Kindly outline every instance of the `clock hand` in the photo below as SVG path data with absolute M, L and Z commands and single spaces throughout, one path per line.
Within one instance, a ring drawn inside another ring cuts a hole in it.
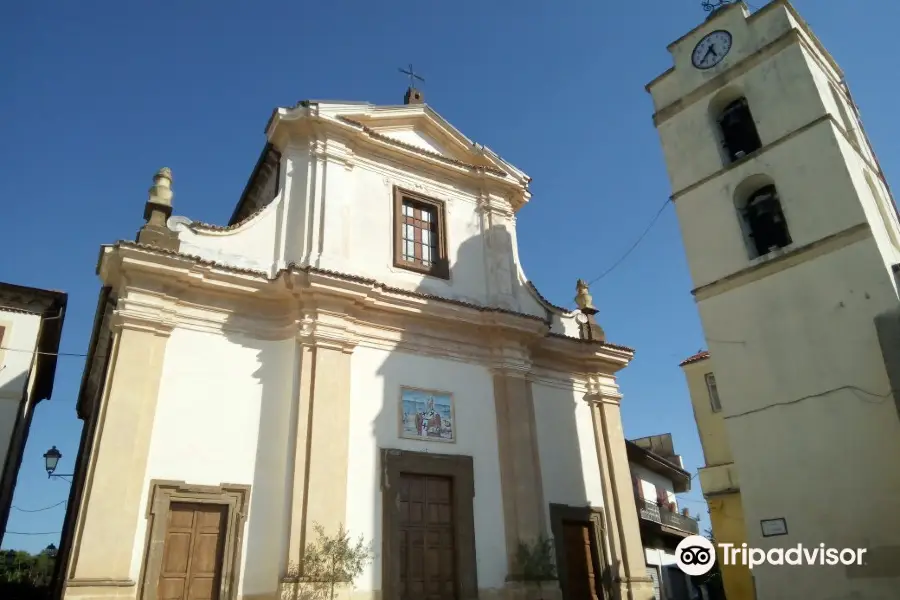
M 712 46 L 710 46 L 707 51 L 707 52 L 704 56 L 704 60 L 711 52 L 715 58 L 717 55 L 717 54 Z

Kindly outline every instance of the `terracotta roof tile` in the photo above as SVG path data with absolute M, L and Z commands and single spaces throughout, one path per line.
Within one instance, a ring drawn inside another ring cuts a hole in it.
M 633 348 L 608 342 L 603 342 L 592 340 L 588 340 L 551 332 L 547 335 L 550 337 L 564 339 L 583 344 L 593 344 L 627 352 L 633 353 L 637 350 Z
M 242 226 L 260 215 L 272 203 L 267 203 L 257 210 L 253 212 L 246 217 L 228 226 L 223 226 L 211 224 L 199 221 L 192 221 L 189 226 L 191 228 L 204 231 L 217 231 L 221 232 L 234 230 Z
M 160 248 L 126 240 L 116 242 L 115 247 L 134 248 L 158 254 L 191 260 L 197 264 L 218 268 L 232 272 L 258 276 L 270 281 L 276 280 L 285 272 L 293 271 L 320 274 L 372 286 L 389 293 L 437 301 L 473 309 L 481 312 L 505 314 L 545 323 L 549 328 L 550 322 L 540 317 L 507 309 L 482 305 L 460 300 L 393 287 L 370 278 L 312 267 L 298 267 L 292 263 L 277 272 L 274 277 L 269 277 L 268 273 L 263 271 L 237 267 L 202 258 L 198 256 Z M 576 343 L 595 344 L 613 349 L 634 353 L 634 349 L 626 346 L 577 338 L 561 334 L 549 332 L 548 337 L 563 339 Z
M 567 314 L 572 312 L 572 310 L 552 303 L 547 298 L 543 296 L 533 283 L 530 280 L 527 284 L 534 294 L 536 294 L 541 301 L 548 306 L 560 312 Z
M 426 150 L 417 146 L 403 142 L 377 132 L 357 121 L 341 116 L 337 116 L 337 119 L 345 123 L 358 128 L 374 139 L 426 156 L 451 164 L 477 171 L 483 171 L 501 177 L 508 177 L 507 173 L 495 167 L 470 164 L 456 159 L 450 158 L 436 152 Z
M 233 272 L 260 276 L 268 279 L 268 273 L 260 270 L 236 267 L 203 258 L 199 256 L 161 248 L 127 240 L 121 240 L 113 245 L 116 247 L 134 248 L 158 254 L 191 260 L 200 265 L 216 267 Z
M 278 271 L 274 277 L 270 277 L 266 271 L 237 267 L 203 258 L 198 256 L 160 248 L 126 240 L 117 242 L 114 246 L 135 248 L 154 253 L 190 260 L 201 265 L 214 267 L 233 272 L 259 276 L 271 281 L 278 279 L 285 272 L 292 271 L 321 274 L 372 286 L 391 293 L 426 299 L 430 299 L 487 312 L 507 314 L 546 323 L 548 322 L 540 317 L 503 308 L 486 306 L 464 301 L 392 287 L 370 278 L 312 267 L 300 267 L 292 263 L 285 268 Z
M 689 357 L 680 363 L 679 366 L 683 366 L 701 361 L 707 359 L 710 355 L 708 351 L 701 351 Z
M 370 278 L 312 267 L 302 267 L 289 266 L 288 268 L 303 272 L 321 274 L 359 283 L 370 285 L 389 293 L 433 300 L 474 309 L 483 312 L 507 314 L 549 324 L 544 318 L 499 307 L 492 307 L 440 296 L 393 287 L 382 283 Z

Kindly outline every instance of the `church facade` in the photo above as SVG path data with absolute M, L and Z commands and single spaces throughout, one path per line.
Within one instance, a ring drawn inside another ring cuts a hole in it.
M 646 571 L 620 414 L 616 373 L 629 364 L 634 350 L 606 341 L 586 286 L 579 284 L 576 311 L 554 306 L 541 296 L 522 271 L 516 248 L 516 212 L 530 200 L 529 177 L 487 148 L 468 140 L 420 99 L 412 87 L 403 106 L 309 101 L 275 110 L 266 128 L 267 144 L 229 224 L 221 227 L 172 216 L 173 176 L 167 168 L 156 173 L 138 238 L 103 247 L 97 268 L 103 288 L 79 405 L 86 427 L 63 539 L 61 577 L 64 598 L 171 598 L 276 599 L 302 588 L 307 549 L 319 530 L 332 536 L 342 528 L 372 545 L 372 559 L 351 584 L 339 586 L 342 598 L 523 598 L 537 577 L 543 597 L 649 599 L 653 593 Z M 538 548 L 541 538 L 552 538 L 558 580 L 524 566 L 520 547 Z

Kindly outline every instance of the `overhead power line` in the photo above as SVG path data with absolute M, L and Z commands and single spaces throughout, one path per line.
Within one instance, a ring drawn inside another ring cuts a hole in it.
M 28 513 L 33 513 L 40 512 L 52 509 L 62 505 L 66 503 L 68 499 L 65 499 L 53 505 L 37 509 L 23 509 L 16 506 L 12 506 L 12 508 L 21 512 Z
M 48 352 L 39 351 L 33 350 L 21 349 L 17 349 L 4 347 L 0 347 L 0 350 L 6 351 L 19 352 L 51 356 L 85 357 L 87 357 L 86 353 Z
M 626 252 L 606 270 L 592 280 L 588 282 L 589 286 L 605 277 L 615 269 L 636 249 L 653 227 L 668 205 L 670 204 L 671 200 L 667 198 L 647 226 L 643 232 Z

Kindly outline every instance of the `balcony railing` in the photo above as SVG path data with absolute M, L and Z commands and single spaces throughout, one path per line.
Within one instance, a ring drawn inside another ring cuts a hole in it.
M 699 526 L 698 521 L 690 517 L 671 511 L 666 507 L 661 506 L 655 502 L 646 500 L 638 499 L 637 504 L 640 518 L 657 523 L 693 534 L 699 534 Z

